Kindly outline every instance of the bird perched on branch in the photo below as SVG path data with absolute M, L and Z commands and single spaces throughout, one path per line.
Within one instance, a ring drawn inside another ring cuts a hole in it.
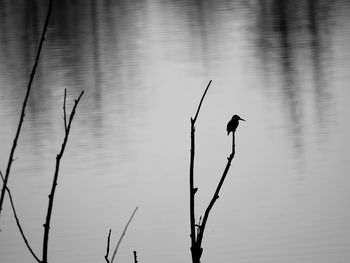
M 228 123 L 227 126 L 227 134 L 228 136 L 230 132 L 236 133 L 235 132 L 239 124 L 239 120 L 244 121 L 245 121 L 245 120 L 241 118 L 237 115 L 234 115 Z

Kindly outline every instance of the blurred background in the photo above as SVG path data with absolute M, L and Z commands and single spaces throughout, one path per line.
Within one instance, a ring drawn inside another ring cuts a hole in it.
M 221 175 L 231 148 L 231 137 L 226 137 L 226 124 L 235 113 L 248 121 L 240 124 L 236 134 L 236 154 L 222 190 L 209 218 L 204 238 L 202 262 L 277 263 L 346 263 L 350 261 L 350 176 L 350 107 L 350 2 L 345 0 L 268 0 L 232 1 L 188 0 L 76 1 L 55 0 L 49 27 L 31 94 L 9 182 L 22 225 L 35 251 L 41 256 L 43 228 L 55 162 L 64 134 L 62 103 L 65 87 L 68 93 L 68 108 L 72 107 L 81 90 L 86 90 L 76 113 L 66 151 L 62 161 L 52 218 L 49 247 L 49 262 L 104 262 L 108 230 L 112 229 L 111 246 L 114 247 L 133 209 L 139 207 L 116 256 L 116 262 L 133 262 L 132 250 L 137 250 L 139 262 L 190 262 L 189 191 L 190 118 L 194 115 L 202 94 L 209 80 L 213 80 L 196 123 L 196 150 L 195 183 L 198 188 L 196 212 L 198 219 L 206 207 Z M 47 10 L 48 0 L 0 0 L 0 169 L 5 171 L 21 108 Z M 0 223 L 0 262 L 34 262 L 18 232 L 7 197 Z

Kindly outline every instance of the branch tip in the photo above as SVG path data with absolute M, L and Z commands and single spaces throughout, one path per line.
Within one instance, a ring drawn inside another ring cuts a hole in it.
M 207 92 L 212 81 L 213 80 L 210 80 L 203 94 L 198 107 L 197 110 L 197 111 L 193 120 L 193 123 L 195 123 L 199 113 L 202 103 Z

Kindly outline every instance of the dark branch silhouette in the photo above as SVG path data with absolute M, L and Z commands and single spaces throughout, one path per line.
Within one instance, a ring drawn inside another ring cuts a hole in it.
M 201 100 L 197 109 L 197 111 L 194 119 L 193 120 L 194 124 L 195 123 L 199 113 L 202 103 L 207 92 L 212 81 L 213 80 L 210 80 L 202 96 Z
M 75 114 L 76 108 L 84 92 L 83 90 L 80 95 L 77 100 L 76 100 L 70 115 L 68 125 L 66 121 L 66 109 L 65 105 L 66 99 L 66 91 L 65 89 L 64 98 L 64 116 L 65 132 L 65 136 L 62 144 L 60 153 L 56 156 L 56 164 L 54 177 L 51 191 L 49 197 L 49 201 L 46 219 L 44 226 L 43 249 L 43 258 L 41 261 L 38 257 L 34 252 L 29 243 L 25 235 L 22 227 L 19 220 L 15 207 L 11 192 L 6 184 L 5 189 L 8 193 L 12 209 L 16 222 L 17 226 L 26 245 L 28 249 L 37 262 L 42 263 L 47 263 L 48 240 L 49 236 L 51 215 L 52 213 L 53 203 L 55 191 L 57 184 L 60 162 L 64 152 L 68 138 L 72 122 Z M 5 182 L 5 178 L 0 170 L 1 179 Z
M 64 120 L 64 124 L 65 130 L 66 132 L 67 126 L 66 111 L 66 88 L 64 91 L 64 99 L 63 108 Z
M 138 263 L 137 258 L 137 252 L 135 251 L 133 251 L 134 259 L 134 263 Z
M 37 257 L 30 245 L 24 233 L 23 229 L 21 225 L 18 217 L 17 214 L 12 196 L 12 195 L 9 188 L 6 185 L 6 190 L 8 194 L 10 201 L 12 209 L 16 222 L 18 228 L 25 243 L 28 249 L 34 258 L 35 258 L 38 263 L 41 263 L 40 259 Z M 0 174 L 3 181 L 3 183 L 5 179 L 0 169 Z
M 108 258 L 110 245 L 110 240 L 111 230 L 110 228 L 107 240 L 107 246 L 106 253 L 105 257 L 104 257 L 107 263 L 111 263 L 110 262 Z
M 49 22 L 50 14 L 51 14 L 52 4 L 53 0 L 50 0 L 48 9 L 45 22 L 43 28 L 39 45 L 34 65 L 33 65 L 31 73 L 29 80 L 25 97 L 23 102 L 21 114 L 14 140 L 13 139 L 13 144 L 11 149 L 5 174 L 0 198 L 0 215 L 1 217 L 1 213 L 5 194 L 5 190 L 7 186 L 8 179 L 10 174 L 11 166 L 13 161 L 14 155 L 21 129 L 22 125 L 25 115 L 25 111 L 31 88 L 36 71 L 37 65 L 38 65 L 42 47 L 45 39 L 45 36 Z
M 194 188 L 194 166 L 195 144 L 195 123 L 198 116 L 201 105 L 209 87 L 211 81 L 210 81 L 202 97 L 199 105 L 194 119 L 191 118 L 191 144 L 190 167 L 190 221 L 191 235 L 190 233 L 191 241 L 191 247 L 192 263 L 200 263 L 200 260 L 203 250 L 201 246 L 207 221 L 212 208 L 219 197 L 219 193 L 223 184 L 230 167 L 235 154 L 235 132 L 238 125 L 238 120 L 243 120 L 237 114 L 232 118 L 227 127 L 228 134 L 232 131 L 233 136 L 232 147 L 232 151 L 230 155 L 227 159 L 227 163 L 219 182 L 213 196 L 206 209 L 203 218 L 201 216 L 197 225 L 196 223 L 195 216 L 195 194 L 199 188 Z
M 217 187 L 213 196 L 206 210 L 205 211 L 202 222 L 200 225 L 197 237 L 197 242 L 200 247 L 202 242 L 202 241 L 206 224 L 209 216 L 209 214 L 215 202 L 219 197 L 219 193 L 225 179 L 230 167 L 231 163 L 232 160 L 235 154 L 234 146 L 233 145 L 233 150 L 229 157 L 226 159 L 228 160 L 225 168 Z M 233 132 L 233 142 L 235 137 Z
M 202 253 L 198 251 L 196 239 L 196 235 L 195 212 L 195 193 L 197 192 L 198 188 L 194 188 L 194 166 L 195 144 L 195 123 L 197 119 L 202 103 L 207 92 L 212 81 L 213 80 L 210 80 L 203 94 L 199 104 L 194 118 L 192 119 L 191 117 L 191 141 L 190 164 L 190 225 L 191 235 L 190 233 L 191 241 L 191 249 L 192 259 L 193 263 L 198 261 L 196 261 L 196 259 L 198 254 Z M 199 256 L 198 260 L 201 257 Z
M 43 249 L 43 257 L 42 261 L 43 263 L 47 263 L 48 248 L 48 244 L 51 218 L 53 206 L 54 197 L 57 184 L 59 170 L 61 159 L 64 153 L 65 148 L 68 140 L 70 130 L 72 121 L 74 117 L 76 108 L 84 92 L 85 91 L 82 91 L 79 96 L 77 100 L 76 99 L 73 108 L 69 117 L 68 123 L 65 122 L 65 136 L 59 153 L 56 157 L 56 163 L 53 181 L 51 191 L 49 195 L 49 200 L 46 219 L 44 226 Z M 64 97 L 64 103 L 65 105 L 66 97 L 66 92 L 65 90 Z M 64 115 L 65 115 L 66 109 L 64 106 Z M 64 117 L 65 120 L 65 116 Z
M 122 234 L 119 239 L 115 249 L 112 256 L 111 261 L 111 263 L 113 263 L 115 257 L 120 244 L 125 234 L 127 229 L 135 214 L 138 208 L 137 206 L 132 213 L 122 233 Z

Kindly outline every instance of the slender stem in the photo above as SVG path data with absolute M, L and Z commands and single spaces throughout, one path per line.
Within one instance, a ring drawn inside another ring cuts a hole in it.
M 194 250 L 193 252 L 196 243 L 195 224 L 195 200 L 194 179 L 194 165 L 195 145 L 195 130 L 194 121 L 195 120 L 191 119 L 191 143 L 190 164 L 190 225 L 191 235 L 190 233 L 191 241 L 191 247 L 192 257 L 194 254 Z
M 66 132 L 67 127 L 66 112 L 66 87 L 64 90 L 64 101 L 63 105 L 64 121 L 64 126 Z
M 10 190 L 7 185 L 6 188 L 6 190 L 8 194 L 10 201 L 12 209 L 16 222 L 17 226 L 28 249 L 32 255 L 38 263 L 41 263 L 40 259 L 37 257 L 30 245 L 25 235 L 21 225 L 17 214 L 16 211 L 14 203 Z M 4 177 L 0 169 L 0 174 L 3 181 L 4 181 Z
M 122 234 L 119 239 L 115 249 L 112 256 L 111 263 L 113 263 L 115 257 L 120 244 L 125 234 L 127 229 L 135 214 L 138 208 L 137 206 L 132 213 L 122 233 Z
M 56 163 L 54 176 L 51 191 L 49 195 L 49 200 L 47 212 L 46 219 L 44 226 L 43 248 L 43 256 L 42 263 L 47 263 L 48 248 L 48 244 L 51 218 L 53 206 L 54 197 L 57 184 L 60 162 L 64 152 L 67 143 L 73 117 L 74 117 L 76 108 L 84 92 L 83 90 L 80 95 L 77 100 L 76 99 L 71 113 L 70 116 L 67 127 L 65 131 L 65 136 L 59 153 L 56 157 Z
M 232 134 L 232 153 L 234 156 L 235 152 L 235 131 L 233 131 Z
M 138 263 L 137 258 L 137 252 L 135 251 L 133 251 L 134 257 L 134 263 Z
M 25 111 L 31 88 L 36 71 L 37 65 L 38 65 L 42 47 L 45 39 L 45 36 L 47 29 L 51 12 L 52 4 L 53 0 L 50 0 L 48 9 L 45 22 L 43 28 L 41 37 L 34 65 L 33 65 L 25 97 L 23 102 L 21 114 L 18 126 L 9 157 L 3 184 L 1 192 L 0 201 L 0 216 L 2 215 L 1 214 L 4 198 L 5 191 L 10 173 L 11 167 L 13 160 L 13 158 L 17 144 L 17 143 L 20 133 L 22 125 L 25 115 Z
M 107 263 L 111 263 L 110 262 L 108 258 L 110 245 L 110 240 L 111 230 L 110 228 L 107 240 L 107 248 L 106 252 L 105 259 Z
M 209 215 L 210 212 L 214 204 L 219 197 L 219 193 L 223 184 L 227 174 L 231 165 L 232 160 L 234 157 L 235 153 L 234 146 L 233 147 L 232 152 L 228 158 L 226 159 L 228 160 L 225 168 L 221 178 L 218 184 L 214 194 L 204 214 L 202 223 L 200 226 L 200 230 L 198 234 L 197 241 L 199 247 L 201 247 L 203 236 L 206 225 Z M 235 138 L 233 132 L 233 143 Z
M 197 111 L 195 117 L 193 121 L 195 123 L 199 113 L 203 100 L 207 92 L 212 81 L 211 79 L 208 84 L 202 96 L 201 100 L 197 109 Z

